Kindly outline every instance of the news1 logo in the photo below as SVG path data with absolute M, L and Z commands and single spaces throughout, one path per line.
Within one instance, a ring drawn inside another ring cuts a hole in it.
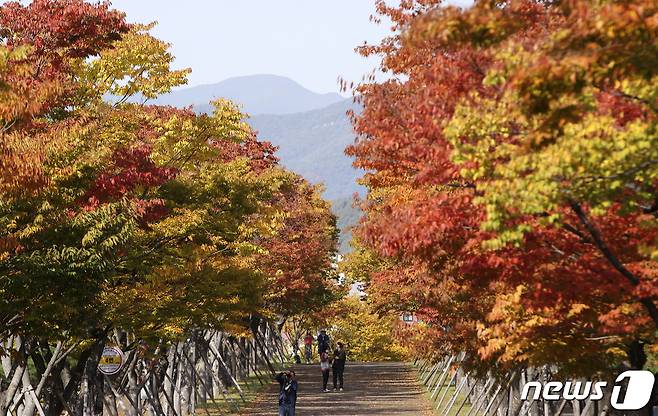
M 639 410 L 649 403 L 654 384 L 654 376 L 650 371 L 630 370 L 622 373 L 617 377 L 613 386 L 610 402 L 612 407 L 617 410 Z M 521 396 L 521 400 L 528 400 L 530 389 L 534 387 L 533 394 L 531 400 L 538 400 L 540 396 L 546 401 L 559 400 L 563 398 L 567 400 L 601 400 L 604 396 L 604 391 L 608 383 L 603 381 L 595 382 L 588 381 L 584 382 L 577 381 L 573 382 L 569 381 L 565 382 L 553 381 L 543 384 L 537 381 L 525 383 Z M 627 380 L 625 394 L 622 396 L 622 383 Z

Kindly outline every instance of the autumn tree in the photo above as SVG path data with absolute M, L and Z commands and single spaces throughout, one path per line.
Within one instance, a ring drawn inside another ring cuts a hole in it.
M 402 325 L 398 316 L 390 313 L 382 316 L 374 312 L 368 303 L 355 295 L 349 295 L 329 307 L 326 312 L 330 335 L 334 342 L 342 342 L 346 347 L 350 360 L 359 361 L 399 361 L 407 359 L 409 351 L 401 345 L 393 335 Z
M 79 0 L 36 0 L 25 6 L 13 1 L 0 6 L 0 317 L 0 357 L 9 388 L 0 399 L 0 413 L 5 413 L 19 390 L 34 382 L 27 370 L 30 365 L 36 369 L 38 392 L 49 414 L 60 414 L 65 408 L 83 414 L 83 407 L 95 402 L 101 382 L 96 369 L 100 353 L 111 334 L 133 340 L 130 353 L 136 356 L 135 344 L 157 346 L 143 351 L 166 353 L 167 346 L 202 328 L 245 332 L 251 317 L 297 312 L 325 301 L 332 286 L 331 260 L 336 244 L 335 220 L 317 190 L 296 175 L 279 166 L 273 145 L 257 139 L 234 103 L 216 100 L 212 114 L 198 115 L 191 110 L 149 105 L 148 100 L 185 83 L 188 70 L 171 70 L 170 46 L 149 34 L 152 25 L 128 25 L 122 12 L 110 9 L 108 3 L 92 4 Z M 75 358 L 47 365 L 55 345 Z M 23 414 L 33 414 L 34 404 L 24 403 Z M 79 389 L 85 379 L 87 394 Z
M 283 190 L 273 202 L 280 210 L 281 214 L 279 230 L 276 234 L 266 238 L 260 243 L 268 254 L 261 258 L 263 271 L 273 278 L 270 297 L 271 311 L 286 317 L 308 312 L 320 308 L 335 297 L 337 277 L 332 266 L 337 249 L 337 235 L 336 220 L 331 211 L 329 203 L 321 199 L 319 195 L 320 189 L 312 186 L 301 178 L 296 178 L 288 189 Z
M 615 367 L 628 353 L 633 367 L 645 364 L 636 350 L 641 341 L 652 343 L 655 335 L 655 215 L 655 179 L 652 138 L 654 97 L 651 92 L 653 74 L 642 57 L 653 49 L 655 10 L 640 3 L 602 3 L 594 7 L 579 1 L 551 3 L 520 1 L 503 3 L 482 1 L 465 10 L 431 1 L 417 1 L 390 7 L 378 2 L 378 11 L 393 21 L 395 34 L 378 45 L 361 47 L 362 54 L 383 56 L 381 68 L 392 75 L 386 82 L 366 82 L 356 88 L 365 110 L 354 120 L 361 139 L 348 150 L 367 173 L 363 180 L 369 189 L 366 217 L 357 234 L 377 262 L 369 283 L 382 308 L 416 311 L 432 328 L 435 346 L 447 352 L 465 351 L 472 365 L 488 370 L 524 365 L 557 365 L 565 373 L 584 374 Z

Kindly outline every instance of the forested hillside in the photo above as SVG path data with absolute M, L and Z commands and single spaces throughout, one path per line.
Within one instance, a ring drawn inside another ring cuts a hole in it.
M 322 183 L 325 187 L 324 197 L 332 201 L 332 210 L 338 218 L 338 224 L 341 231 L 340 244 L 341 253 L 348 251 L 352 234 L 351 227 L 356 224 L 361 212 L 353 206 L 354 194 L 362 195 L 365 189 L 356 182 L 363 172 L 352 167 L 352 159 L 344 154 L 344 148 L 354 143 L 355 134 L 347 114 L 349 110 L 358 111 L 360 107 L 348 99 L 322 109 L 300 113 L 283 115 L 259 115 L 251 117 L 248 122 L 258 132 L 261 139 L 269 141 L 279 147 L 278 153 L 283 165 L 307 178 L 314 183 Z
M 362 173 L 352 167 L 352 159 L 344 154 L 344 149 L 354 143 L 354 133 L 346 112 L 357 108 L 350 98 L 322 109 L 287 115 L 262 115 L 252 116 L 247 122 L 258 132 L 261 139 L 266 140 L 279 147 L 278 155 L 286 167 L 304 176 L 313 182 L 326 184 L 325 197 L 332 200 L 351 196 L 355 193 L 362 193 L 364 189 L 355 182 Z
M 332 201 L 332 212 L 336 215 L 338 220 L 337 225 L 341 232 L 339 242 L 339 249 L 341 253 L 345 253 L 351 250 L 350 244 L 352 237 L 352 229 L 358 222 L 363 212 L 359 208 L 354 206 L 354 199 L 350 196 L 345 198 L 337 199 Z

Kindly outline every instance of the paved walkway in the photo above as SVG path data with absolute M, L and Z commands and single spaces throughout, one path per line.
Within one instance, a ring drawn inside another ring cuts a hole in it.
M 322 416 L 326 415 L 339 416 L 383 415 L 398 416 L 427 416 L 432 415 L 427 399 L 417 381 L 414 371 L 403 363 L 347 363 L 345 373 L 345 392 L 321 393 L 321 376 L 319 364 L 294 366 L 299 383 L 298 399 L 296 416 Z M 278 384 L 272 386 L 268 393 L 260 398 L 252 408 L 245 411 L 244 415 L 277 415 Z M 330 376 L 330 386 L 332 381 Z

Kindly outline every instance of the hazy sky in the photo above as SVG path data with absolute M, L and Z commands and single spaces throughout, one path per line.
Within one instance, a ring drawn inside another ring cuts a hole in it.
M 112 0 L 113 7 L 126 12 L 129 22 L 145 23 L 156 20 L 160 23 L 153 31 L 157 37 L 172 44 L 172 52 L 177 58 L 176 67 L 192 67 L 189 85 L 214 83 L 230 77 L 266 73 L 286 76 L 317 92 L 338 91 L 337 77 L 341 76 L 350 81 L 357 81 L 376 66 L 376 61 L 364 59 L 352 50 L 364 41 L 376 42 L 388 33 L 388 26 L 371 23 L 368 18 L 374 11 L 374 0 L 186 0 Z

